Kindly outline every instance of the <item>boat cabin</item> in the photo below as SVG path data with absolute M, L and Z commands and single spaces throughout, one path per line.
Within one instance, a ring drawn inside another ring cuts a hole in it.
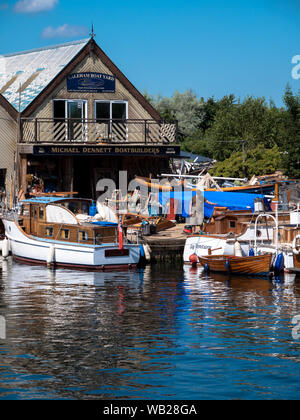
M 108 243 L 118 243 L 117 224 L 97 221 L 91 216 L 89 216 L 89 209 L 93 200 L 85 199 L 61 198 L 42 198 L 40 199 L 31 199 L 22 201 L 19 212 L 19 226 L 26 234 L 45 239 L 79 244 L 94 245 L 100 245 Z

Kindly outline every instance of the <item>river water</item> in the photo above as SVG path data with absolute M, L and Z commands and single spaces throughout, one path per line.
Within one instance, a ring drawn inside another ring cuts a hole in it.
M 300 340 L 292 334 L 292 318 L 300 313 L 300 279 L 293 276 L 273 280 L 218 276 L 205 277 L 200 269 L 193 269 L 187 266 L 153 265 L 140 272 L 108 273 L 91 273 L 63 270 L 50 271 L 42 267 L 32 267 L 0 260 L 0 315 L 5 322 L 5 337 L 0 338 L 0 399 L 89 399 L 112 400 L 123 399 L 164 400 L 243 399 L 300 399 Z

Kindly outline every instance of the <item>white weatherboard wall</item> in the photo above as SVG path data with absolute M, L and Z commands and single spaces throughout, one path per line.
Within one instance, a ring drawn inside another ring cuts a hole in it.
M 0 105 L 0 169 L 6 169 L 6 196 L 9 204 L 14 178 L 14 162 L 16 150 L 17 132 L 17 124 L 15 120 L 10 116 L 4 108 Z

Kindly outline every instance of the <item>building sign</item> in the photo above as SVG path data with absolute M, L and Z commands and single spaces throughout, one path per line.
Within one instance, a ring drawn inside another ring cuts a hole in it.
M 80 73 L 70 74 L 67 78 L 67 90 L 70 92 L 78 92 L 101 93 L 115 93 L 115 77 L 111 75 L 99 73 L 85 72 L 87 73 Z
M 142 156 L 154 156 L 177 157 L 180 155 L 180 146 L 121 146 L 99 145 L 85 145 L 67 146 L 33 146 L 33 155 L 44 155 L 85 156 L 93 155 L 102 156 Z

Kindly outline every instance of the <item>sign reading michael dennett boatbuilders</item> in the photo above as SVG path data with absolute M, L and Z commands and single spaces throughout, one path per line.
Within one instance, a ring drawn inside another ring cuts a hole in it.
M 67 90 L 70 92 L 78 92 L 101 93 L 115 93 L 115 77 L 111 75 L 99 73 L 89 72 L 84 73 L 76 73 L 68 75 L 67 80 Z
M 113 155 L 126 156 L 130 155 L 141 156 L 170 156 L 175 157 L 180 155 L 180 146 L 153 146 L 149 147 L 141 146 L 121 146 L 87 145 L 69 146 L 63 145 L 65 146 L 33 146 L 33 155 L 67 155 L 71 156 L 94 155 Z

